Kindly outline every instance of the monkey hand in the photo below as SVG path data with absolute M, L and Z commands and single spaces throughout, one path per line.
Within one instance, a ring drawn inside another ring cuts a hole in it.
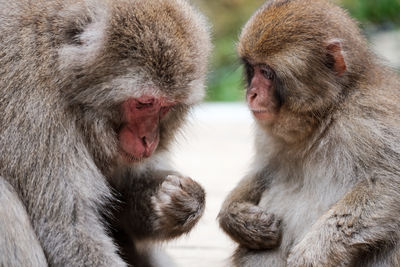
M 287 267 L 333 267 L 346 266 L 350 265 L 347 259 L 339 257 L 339 255 L 335 255 L 332 250 L 332 245 L 330 242 L 331 238 L 325 238 L 324 233 L 329 233 L 329 229 L 325 228 L 316 227 L 316 228 L 307 233 L 303 239 L 296 245 L 292 249 L 289 255 L 287 262 Z M 344 250 L 339 254 L 346 254 Z
M 348 215 L 342 216 L 336 214 L 335 210 L 330 210 L 315 223 L 312 228 L 297 245 L 293 247 L 289 255 L 287 262 L 287 267 L 332 267 L 347 266 L 351 265 L 353 249 L 345 245 L 345 244 L 350 242 L 345 238 L 353 235 L 352 231 L 352 223 L 348 221 Z M 341 231 L 338 232 L 338 226 Z
M 281 234 L 280 221 L 272 214 L 266 212 L 257 206 L 249 203 L 235 203 L 228 208 L 227 212 L 222 212 L 219 216 L 220 224 L 223 229 L 234 241 L 247 248 L 260 250 L 261 249 L 271 249 L 279 246 Z
M 195 225 L 202 215 L 205 207 L 205 193 L 202 187 L 192 179 L 187 177 L 182 177 L 175 175 L 168 175 L 161 185 L 156 194 L 152 198 L 152 204 L 155 212 L 154 229 L 160 234 L 162 238 L 173 238 L 189 231 Z
M 311 243 L 305 243 L 306 240 L 304 240 L 293 248 L 288 258 L 287 263 L 287 267 L 318 267 L 333 266 L 328 264 L 324 264 L 324 261 L 321 261 L 321 257 L 324 253 L 322 250 L 321 252 L 322 246 L 319 249 L 315 244 L 319 244 L 315 240 L 311 242 L 316 242 L 313 244 Z

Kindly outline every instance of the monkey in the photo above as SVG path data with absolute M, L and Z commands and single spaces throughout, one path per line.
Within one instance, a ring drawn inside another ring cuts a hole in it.
M 237 47 L 238 53 L 243 65 L 246 88 L 246 100 L 255 120 L 255 155 L 249 172 L 225 199 L 218 217 L 220 227 L 239 245 L 231 257 L 232 266 L 291 266 L 321 267 L 340 266 L 400 266 L 400 105 L 400 79 L 394 70 L 386 66 L 370 49 L 356 22 L 339 6 L 326 0 L 273 0 L 265 3 L 249 20 L 243 28 Z
M 206 18 L 186 0 L 50 0 L 0 1 L 0 262 L 0 266 L 133 266 L 137 267 L 160 266 L 157 255 L 151 254 L 159 242 L 168 240 L 189 232 L 199 220 L 205 208 L 205 193 L 200 184 L 172 169 L 168 157 L 168 150 L 192 109 L 205 96 L 205 82 L 211 48 L 210 27 Z

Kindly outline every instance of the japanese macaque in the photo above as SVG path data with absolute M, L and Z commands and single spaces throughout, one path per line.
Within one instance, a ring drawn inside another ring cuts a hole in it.
M 0 1 L 0 257 L 0 266 L 128 266 L 153 266 L 157 264 L 149 246 L 154 242 L 176 237 L 191 230 L 203 213 L 205 197 L 203 189 L 199 184 L 171 169 L 167 157 L 168 148 L 191 107 L 202 100 L 210 47 L 209 26 L 204 17 L 184 0 L 53 0 Z
M 240 37 L 238 51 L 243 63 L 248 84 L 246 96 L 248 105 L 256 120 L 256 153 L 252 170 L 228 196 L 219 215 L 219 221 L 222 228 L 239 246 L 232 258 L 233 266 L 308 266 L 320 267 L 339 266 L 400 266 L 400 80 L 394 71 L 384 65 L 369 49 L 356 24 L 344 10 L 325 0 L 277 0 L 268 2 L 258 10 L 245 26 Z

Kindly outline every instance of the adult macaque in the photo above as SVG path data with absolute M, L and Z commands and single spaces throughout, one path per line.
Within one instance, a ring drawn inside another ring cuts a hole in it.
M 219 218 L 222 229 L 240 245 L 233 257 L 234 266 L 319 266 L 323 267 L 336 266 L 400 266 L 400 104 L 400 80 L 393 70 L 383 65 L 369 49 L 356 24 L 342 9 L 327 1 L 321 0 L 278 0 L 268 2 L 258 10 L 243 29 L 238 46 L 238 51 L 245 67 L 248 84 L 247 91 L 247 102 L 257 122 L 256 149 L 255 161 L 251 171 L 231 193 L 223 205 Z
M 173 238 L 189 231 L 199 219 L 204 209 L 204 191 L 196 182 L 170 169 L 166 155 L 168 147 L 191 107 L 202 99 L 210 44 L 208 26 L 203 17 L 184 0 L 51 0 L 0 1 L 0 257 L 0 266 L 124 266 L 128 263 L 136 267 L 157 265 L 149 250 L 142 254 L 139 247 L 146 243 Z M 114 236 L 108 236 L 107 226 Z

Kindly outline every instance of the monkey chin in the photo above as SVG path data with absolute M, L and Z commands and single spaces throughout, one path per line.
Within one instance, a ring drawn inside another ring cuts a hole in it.
M 141 163 L 146 160 L 152 156 L 154 152 L 146 153 L 143 154 L 139 156 L 132 155 L 132 154 L 125 151 L 121 148 L 119 150 L 120 158 L 121 162 L 128 165 L 132 165 L 136 164 Z

